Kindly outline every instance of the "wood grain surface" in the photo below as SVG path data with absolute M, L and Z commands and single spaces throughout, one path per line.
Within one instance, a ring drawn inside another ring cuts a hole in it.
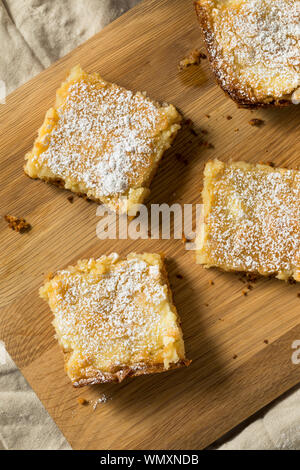
M 1 215 L 9 214 L 25 217 L 33 226 L 31 232 L 22 235 L 10 230 L 2 217 L 0 221 L 1 235 L 0 336 L 14 360 L 74 449 L 174 449 L 203 448 L 297 383 L 300 378 L 300 367 L 291 362 L 292 342 L 300 338 L 300 286 L 287 284 L 281 281 L 264 279 L 257 281 L 246 297 L 241 291 L 246 287 L 235 274 L 203 269 L 195 264 L 194 253 L 186 250 L 181 240 L 99 240 L 96 235 L 97 205 L 76 197 L 71 205 L 67 199 L 69 193 L 39 181 L 30 180 L 23 173 L 23 157 L 31 147 L 46 110 L 53 104 L 56 90 L 72 66 L 79 62 L 88 72 L 97 71 L 107 79 L 134 90 L 146 90 L 152 98 L 173 103 L 194 125 L 196 136 L 185 126 L 179 134 L 172 149 L 166 154 L 151 187 L 152 192 L 148 203 L 201 203 L 202 172 L 205 162 L 210 158 L 271 162 L 294 169 L 299 166 L 299 107 L 255 111 L 239 110 L 215 84 L 206 60 L 179 73 L 177 66 L 180 60 L 195 47 L 203 48 L 196 17 L 191 0 L 150 0 L 142 3 L 81 46 L 10 95 L 5 105 L 0 105 L 0 141 Z M 152 251 L 165 251 L 175 302 L 181 317 L 188 357 L 194 361 L 189 368 L 126 381 L 120 385 L 96 386 L 78 390 L 73 389 L 63 370 L 63 358 L 55 339 L 48 306 L 38 296 L 38 288 L 43 282 L 44 274 L 73 263 L 78 259 L 116 251 L 122 255 L 132 251 Z M 103 394 L 111 398 L 93 410 L 92 403 Z M 260 128 L 249 125 L 249 119 L 261 118 L 266 122 Z M 77 401 L 78 396 L 91 401 L 89 406 L 80 406 Z

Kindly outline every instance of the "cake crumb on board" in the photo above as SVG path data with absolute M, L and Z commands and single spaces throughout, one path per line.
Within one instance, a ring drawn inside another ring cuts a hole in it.
M 265 123 L 265 121 L 261 119 L 255 118 L 254 118 L 250 120 L 249 123 L 251 126 L 260 127 Z
M 26 222 L 25 218 L 21 217 L 17 217 L 10 215 L 5 215 L 4 218 L 8 224 L 9 228 L 16 231 L 16 232 L 23 233 L 30 231 L 32 227 L 28 222 Z

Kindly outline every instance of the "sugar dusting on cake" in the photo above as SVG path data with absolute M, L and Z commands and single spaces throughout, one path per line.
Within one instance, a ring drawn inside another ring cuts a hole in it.
M 124 193 L 132 185 L 137 185 L 146 171 L 152 167 L 154 155 L 158 150 L 158 136 L 166 124 L 166 119 L 160 107 L 140 93 L 135 94 L 113 84 L 98 83 L 87 78 L 78 81 L 70 85 L 65 103 L 58 109 L 59 120 L 50 135 L 46 134 L 44 142 L 49 144 L 48 148 L 39 156 L 40 161 L 50 168 L 53 173 L 63 179 L 69 178 L 82 184 L 97 197 L 114 195 Z
M 284 170 L 276 169 L 269 171 L 259 167 L 245 168 L 234 165 L 228 165 L 214 178 L 213 185 L 214 198 L 207 221 L 208 239 L 205 249 L 211 264 L 230 269 L 257 272 L 272 274 L 284 273 L 289 277 L 299 268 L 300 262 L 300 172 L 292 170 Z
M 51 281 L 52 287 L 55 291 L 56 304 L 53 312 L 55 316 L 55 326 L 63 345 L 74 350 L 72 359 L 85 365 L 82 367 L 95 367 L 102 370 L 108 370 L 112 367 L 121 368 L 125 365 L 132 364 L 137 364 L 152 358 L 151 354 L 155 354 L 158 347 L 163 347 L 161 340 L 162 336 L 166 334 L 164 323 L 161 316 L 161 307 L 168 297 L 168 287 L 162 283 L 159 266 L 152 266 L 140 259 L 132 258 L 113 265 L 106 273 L 101 274 L 90 268 L 95 261 L 91 260 L 87 263 L 85 272 L 64 270 L 59 272 L 59 276 Z

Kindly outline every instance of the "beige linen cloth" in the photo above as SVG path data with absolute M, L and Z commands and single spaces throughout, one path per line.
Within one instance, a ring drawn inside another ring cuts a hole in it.
M 137 4 L 139 0 L 0 0 L 0 42 L 2 46 L 0 54 L 0 80 L 5 81 L 7 94 L 87 39 L 129 8 Z M 4 349 L 4 345 L 0 343 L 0 449 L 71 449 L 61 433 Z M 300 449 L 300 388 L 297 389 L 262 412 L 259 417 L 241 431 L 232 436 L 218 448 L 225 449 Z

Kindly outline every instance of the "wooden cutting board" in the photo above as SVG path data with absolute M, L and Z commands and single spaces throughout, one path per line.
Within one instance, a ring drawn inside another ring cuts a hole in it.
M 278 280 L 259 280 L 245 297 L 242 292 L 245 287 L 238 275 L 203 269 L 195 264 L 193 252 L 187 251 L 180 240 L 99 240 L 96 235 L 97 205 L 78 198 L 71 205 L 67 199 L 69 193 L 38 181 L 29 180 L 23 173 L 23 158 L 31 146 L 46 111 L 54 101 L 55 92 L 71 67 L 79 62 L 88 72 L 99 71 L 105 78 L 135 90 L 146 90 L 153 99 L 174 103 L 185 116 L 193 121 L 197 136 L 186 127 L 180 132 L 174 146 L 165 156 L 153 183 L 149 203 L 199 203 L 203 168 L 206 161 L 213 158 L 271 162 L 295 169 L 299 163 L 299 107 L 254 111 L 240 110 L 215 84 L 207 62 L 179 73 L 177 66 L 180 60 L 196 47 L 202 47 L 197 21 L 191 0 L 150 0 L 142 3 L 81 46 L 10 95 L 5 105 L 0 105 L 1 213 L 23 216 L 34 226 L 30 233 L 21 235 L 10 230 L 4 220 L 0 220 L 2 238 L 1 257 L 1 273 L 0 335 L 12 357 L 74 449 L 156 449 L 160 448 L 173 449 L 203 448 L 300 381 L 300 367 L 291 362 L 293 340 L 300 340 L 300 285 L 290 285 Z M 181 315 L 188 357 L 193 360 L 192 366 L 181 370 L 129 380 L 119 385 L 102 385 L 74 390 L 64 372 L 62 355 L 55 340 L 48 307 L 37 295 L 45 273 L 73 263 L 78 259 L 116 251 L 122 254 L 152 250 L 165 252 L 169 258 L 168 268 L 176 305 Z M 248 124 L 251 118 L 262 118 L 266 123 L 259 129 Z M 110 399 L 93 410 L 93 404 L 104 392 Z M 79 406 L 77 396 L 91 401 L 89 406 Z M 204 138 L 213 148 L 202 142 Z

